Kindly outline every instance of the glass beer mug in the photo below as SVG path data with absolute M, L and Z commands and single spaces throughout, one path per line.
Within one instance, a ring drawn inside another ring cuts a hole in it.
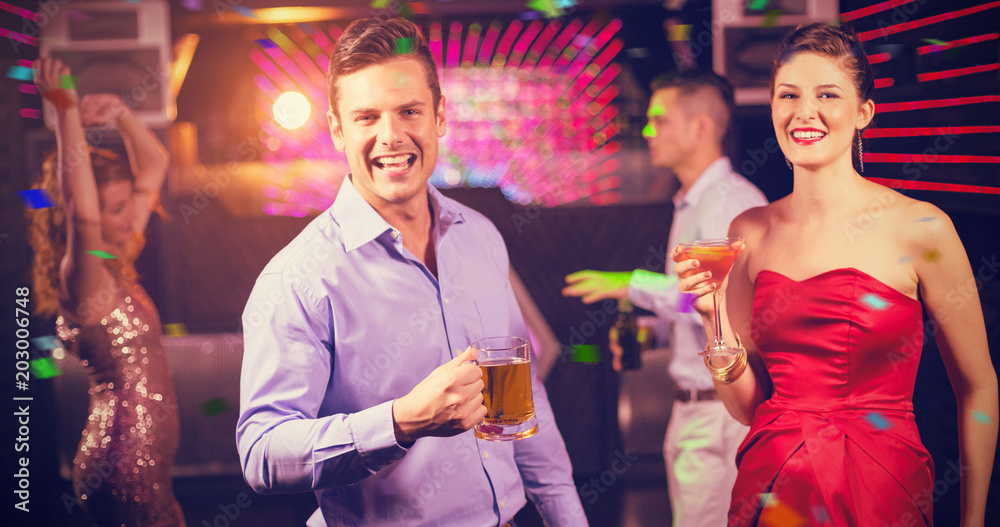
M 531 357 L 530 344 L 528 340 L 518 337 L 491 337 L 476 341 L 471 345 L 476 349 L 484 383 L 483 395 L 487 413 L 483 421 L 474 427 L 476 436 L 482 439 L 497 441 L 506 441 L 526 438 L 536 434 L 538 427 L 533 405 L 530 361 Z

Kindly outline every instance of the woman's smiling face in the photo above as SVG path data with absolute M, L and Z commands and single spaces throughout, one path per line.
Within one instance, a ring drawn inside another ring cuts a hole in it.
M 795 165 L 811 169 L 838 163 L 845 157 L 850 165 L 851 150 L 857 130 L 863 129 L 870 122 L 874 112 L 874 102 L 861 101 L 855 84 L 837 60 L 815 53 L 804 52 L 794 55 L 777 70 L 771 104 L 773 125 L 780 146 L 787 159 Z

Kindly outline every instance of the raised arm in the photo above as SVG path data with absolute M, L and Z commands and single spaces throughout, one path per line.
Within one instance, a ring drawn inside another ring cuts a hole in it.
M 723 337 L 729 345 L 735 345 L 737 338 L 747 353 L 748 366 L 738 378 L 727 384 L 715 379 L 714 383 L 720 398 L 732 416 L 743 424 L 749 424 L 753 417 L 757 406 L 768 398 L 771 390 L 770 380 L 753 340 L 751 322 L 754 288 L 748 265 L 754 247 L 758 245 L 762 230 L 759 226 L 763 208 L 754 208 L 735 218 L 729 229 L 729 236 L 743 236 L 747 241 L 747 247 L 736 261 L 728 277 L 722 286 L 725 293 L 719 306 Z M 711 297 L 712 289 L 707 272 L 701 271 L 697 259 L 677 262 L 676 272 L 680 278 L 679 287 L 681 292 L 699 295 L 693 306 L 702 315 L 703 323 L 709 342 L 714 340 L 715 315 Z M 721 368 L 731 363 L 733 358 L 712 358 L 712 365 Z M 676 247 L 670 255 L 676 262 L 680 255 Z
M 961 492 L 962 526 L 982 526 L 998 433 L 998 381 L 991 361 L 976 280 L 963 245 L 947 215 L 932 205 L 918 202 L 913 208 L 907 234 L 912 243 L 912 253 L 926 256 L 914 259 L 914 270 L 917 276 L 922 299 L 932 319 L 935 338 L 957 399 L 960 463 L 962 469 Z M 917 218 L 937 218 L 932 221 L 917 221 Z
M 169 154 L 152 130 L 138 119 L 134 113 L 117 95 L 104 93 L 84 96 L 80 103 L 80 111 L 82 123 L 87 126 L 96 125 L 116 126 L 121 135 L 128 154 L 129 160 L 135 179 L 133 198 L 137 216 L 136 229 L 140 232 L 144 230 L 153 210 L 158 202 L 159 194 L 169 166 Z
M 35 82 L 44 98 L 54 107 L 56 116 L 57 162 L 56 168 L 67 222 L 67 237 L 66 252 L 60 266 L 61 302 L 74 312 L 91 296 L 109 283 L 111 277 L 100 259 L 86 252 L 103 249 L 100 200 L 82 124 L 77 92 L 73 85 L 70 69 L 57 59 L 39 58 L 35 63 Z

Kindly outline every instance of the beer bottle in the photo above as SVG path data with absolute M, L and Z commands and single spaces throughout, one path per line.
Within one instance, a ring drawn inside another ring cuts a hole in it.
M 632 370 L 642 368 L 641 351 L 640 343 L 638 339 L 638 328 L 633 306 L 629 300 L 621 298 L 618 302 L 618 318 L 616 324 L 618 335 L 618 342 L 622 350 L 621 362 L 622 370 Z

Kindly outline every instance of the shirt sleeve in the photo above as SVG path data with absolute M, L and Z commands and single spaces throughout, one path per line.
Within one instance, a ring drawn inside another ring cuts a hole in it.
M 532 377 L 532 394 L 536 418 L 538 422 L 538 431 L 531 437 L 514 442 L 515 459 L 527 496 L 535 505 L 546 525 L 553 527 L 587 527 L 588 523 L 575 485 L 572 478 L 572 466 L 562 437 L 557 427 L 544 385 L 537 376 L 537 361 L 533 358 L 531 363 Z M 527 330 L 512 291 L 508 288 L 507 300 L 513 325 L 518 334 L 527 335 Z
M 240 415 L 235 436 L 246 481 L 257 493 L 298 492 L 352 484 L 374 473 L 402 457 L 407 451 L 396 443 L 392 418 L 392 400 L 351 414 L 318 415 L 330 381 L 333 341 L 329 303 L 310 295 L 299 282 L 290 283 L 279 274 L 265 274 L 257 280 L 243 315 L 244 347 L 240 394 Z
M 676 276 L 639 269 L 633 271 L 629 283 L 628 299 L 635 305 L 651 311 L 661 318 L 672 320 L 675 314 L 677 303 L 681 296 L 677 286 L 678 280 Z

